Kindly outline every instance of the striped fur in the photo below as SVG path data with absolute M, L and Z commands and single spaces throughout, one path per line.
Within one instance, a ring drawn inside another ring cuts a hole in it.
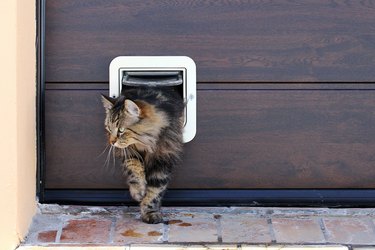
M 130 193 L 133 198 L 140 203 L 142 220 L 147 223 L 159 223 L 163 221 L 160 211 L 161 200 L 166 190 L 171 177 L 172 168 L 180 162 L 182 151 L 182 138 L 183 116 L 184 103 L 181 97 L 173 89 L 167 88 L 126 88 L 120 97 L 115 99 L 103 96 L 102 101 L 106 111 L 105 126 L 108 133 L 108 139 L 111 146 L 115 147 L 122 159 L 122 163 L 126 174 Z

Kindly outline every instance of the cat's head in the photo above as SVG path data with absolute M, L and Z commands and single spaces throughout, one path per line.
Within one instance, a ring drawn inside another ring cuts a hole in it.
M 126 99 L 123 95 L 117 98 L 113 98 L 102 95 L 102 99 L 103 105 L 106 111 L 105 125 L 108 135 L 108 140 L 111 145 L 123 149 L 131 145 L 135 145 L 138 148 L 142 148 L 146 150 L 152 151 L 156 144 L 156 142 L 162 127 L 166 126 L 167 119 L 164 119 L 163 114 L 157 111 L 154 106 L 142 101 Z

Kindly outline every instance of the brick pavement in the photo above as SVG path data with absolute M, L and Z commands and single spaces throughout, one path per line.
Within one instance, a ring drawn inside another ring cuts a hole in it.
M 199 207 L 181 207 L 177 208 L 169 207 L 163 208 L 165 224 L 149 225 L 140 221 L 138 208 L 128 207 L 104 207 L 40 205 L 38 214 L 34 217 L 28 237 L 22 245 L 25 249 L 29 249 L 33 246 L 65 247 L 78 246 L 132 246 L 134 250 L 140 244 L 155 244 L 163 249 L 169 249 L 176 245 L 197 245 L 197 249 L 204 244 L 208 244 L 212 249 L 216 246 L 227 249 L 253 249 L 257 245 L 306 245 L 323 246 L 340 245 L 352 247 L 365 247 L 370 248 L 375 245 L 375 209 L 339 209 L 317 208 L 266 208 L 232 207 L 228 208 L 220 207 L 215 208 Z

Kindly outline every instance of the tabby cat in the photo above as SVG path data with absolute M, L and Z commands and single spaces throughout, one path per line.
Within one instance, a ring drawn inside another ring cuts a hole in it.
M 182 98 L 176 91 L 171 88 L 161 87 L 126 87 L 119 98 L 112 98 L 102 95 L 102 101 L 106 112 L 105 125 L 108 135 L 109 144 L 116 152 L 117 156 L 121 157 L 124 172 L 127 176 L 127 181 L 132 198 L 140 203 L 141 217 L 142 221 L 152 224 L 163 222 L 162 215 L 160 211 L 161 201 L 171 177 L 171 172 L 174 165 L 178 164 L 181 158 L 183 145 L 182 140 L 183 117 L 184 103 Z

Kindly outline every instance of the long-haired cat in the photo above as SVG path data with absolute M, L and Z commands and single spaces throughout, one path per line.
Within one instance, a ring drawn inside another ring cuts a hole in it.
M 157 223 L 164 222 L 160 211 L 161 201 L 171 177 L 172 167 L 180 162 L 183 146 L 182 139 L 183 117 L 184 103 L 182 98 L 176 91 L 171 88 L 155 87 L 135 87 L 137 88 L 126 87 L 119 98 L 112 98 L 102 95 L 102 101 L 106 112 L 105 125 L 108 135 L 109 144 L 114 147 L 118 154 L 122 159 L 122 164 L 127 177 L 127 181 L 132 198 L 140 203 L 142 221 L 149 223 Z

